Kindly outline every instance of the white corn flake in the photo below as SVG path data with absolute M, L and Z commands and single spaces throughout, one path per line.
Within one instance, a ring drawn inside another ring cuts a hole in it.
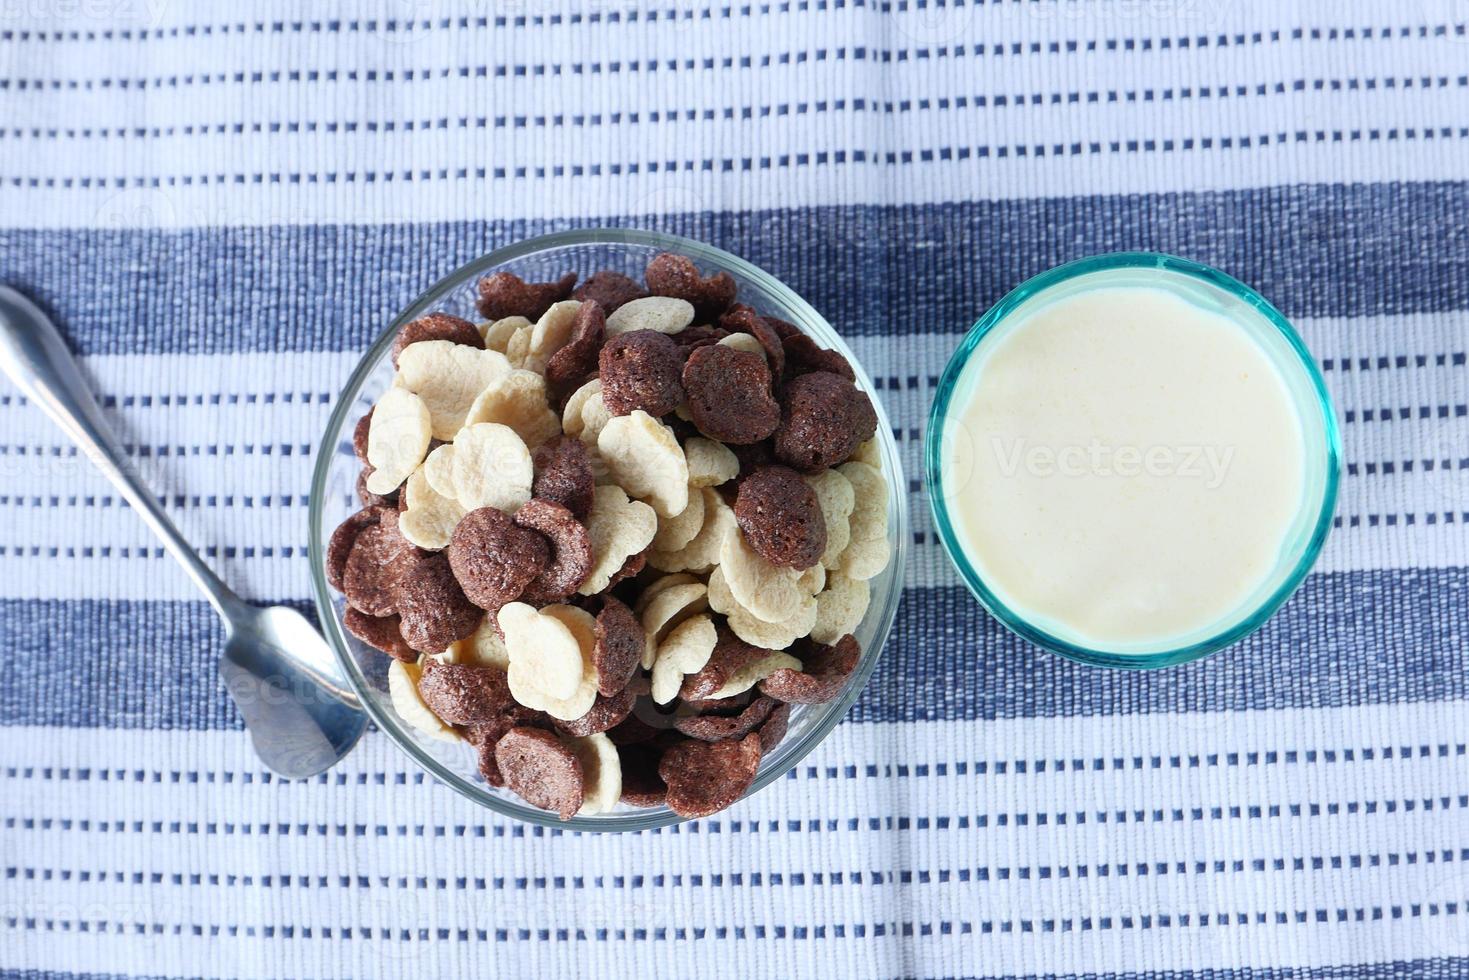
M 605 589 L 612 576 L 621 568 L 627 558 L 644 550 L 651 542 L 657 530 L 657 516 L 651 507 L 639 501 L 631 500 L 619 486 L 609 484 L 595 486 L 593 504 L 586 523 L 591 542 L 593 567 L 578 591 L 584 595 L 594 595 Z
M 711 572 L 708 583 L 710 608 L 726 616 L 728 627 L 742 640 L 754 646 L 770 650 L 783 650 L 799 639 L 809 634 L 815 624 L 818 610 L 816 598 L 803 595 L 792 615 L 778 622 L 768 622 L 757 617 L 735 600 L 729 589 L 721 569 L 717 568 Z
M 705 584 L 691 578 L 687 583 L 678 583 L 661 588 L 637 610 L 645 637 L 645 651 L 640 665 L 645 669 L 651 667 L 654 661 L 658 645 L 666 634 L 685 619 L 707 608 L 707 589 Z
M 766 357 L 765 349 L 753 335 L 746 333 L 734 333 L 720 339 L 717 343 L 722 346 L 726 346 L 740 351 L 759 354 L 762 358 Z
M 649 503 L 660 518 L 671 517 L 683 511 L 688 504 L 689 489 L 688 468 L 684 453 L 671 429 L 643 410 L 636 410 L 628 415 L 611 418 L 602 429 L 597 440 L 597 447 L 612 479 L 631 496 Z
M 633 611 L 640 615 L 652 600 L 659 594 L 667 589 L 677 585 L 696 583 L 702 584 L 696 576 L 685 573 L 672 573 L 663 575 L 649 582 L 641 591 L 635 600 Z
M 685 442 L 684 447 L 689 473 L 689 482 L 692 487 L 701 488 L 718 486 L 736 477 L 739 471 L 739 460 L 730 449 L 721 443 L 702 437 L 692 437 Z
M 528 323 L 518 327 L 510 336 L 506 342 L 505 355 L 509 365 L 514 368 L 523 368 L 528 357 L 530 344 L 533 331 L 533 326 Z
M 454 453 L 453 443 L 444 443 L 429 453 L 422 465 L 421 470 L 433 490 L 443 496 L 454 497 L 457 492 L 454 487 L 452 462 Z
M 707 664 L 717 642 L 717 631 L 712 620 L 706 614 L 699 614 L 682 622 L 669 633 L 658 646 L 650 680 L 650 693 L 656 704 L 667 704 L 676 697 L 686 675 L 697 672 Z
M 849 544 L 851 535 L 850 516 L 855 506 L 855 491 L 850 481 L 836 470 L 827 469 L 819 474 L 803 477 L 815 493 L 824 518 L 827 535 L 827 544 L 819 562 L 829 571 L 838 568 L 842 554 Z
M 533 477 L 533 464 L 529 450 L 515 430 L 501 424 L 485 422 L 465 427 L 454 441 L 453 483 L 458 501 L 467 511 L 492 506 L 511 514 L 530 499 Z
M 492 350 L 483 350 L 443 340 L 430 340 L 412 344 L 403 350 L 398 359 L 398 378 L 406 389 L 420 396 L 428 409 L 433 437 L 446 441 L 452 440 L 463 425 L 466 414 L 480 393 L 509 372 L 510 366 L 504 355 Z
M 869 579 L 877 575 L 886 567 L 891 556 L 891 547 L 888 535 L 888 488 L 880 471 L 865 463 L 849 461 L 836 469 L 853 485 L 856 502 L 850 518 L 850 542 L 841 556 L 840 569 L 848 578 Z
M 482 620 L 480 625 L 472 635 L 454 643 L 439 657 L 443 663 L 463 664 L 507 670 L 510 662 L 509 652 L 504 640 L 495 627 L 495 618 L 487 615 Z
M 582 303 L 576 300 L 568 300 L 555 303 L 549 307 L 532 328 L 527 345 L 527 350 L 522 368 L 544 375 L 549 359 L 570 340 L 574 330 L 576 318 Z
M 369 425 L 367 457 L 373 471 L 366 480 L 367 491 L 377 494 L 387 494 L 398 488 L 418 467 L 425 457 L 431 436 L 431 418 L 428 408 L 419 396 L 405 389 L 394 387 L 384 393 L 374 409 Z
M 596 699 L 599 679 L 592 655 L 595 644 L 595 619 L 586 611 L 573 606 L 557 604 L 548 606 L 541 610 L 542 615 L 557 620 L 568 629 L 576 640 L 581 656 L 581 680 L 568 697 L 558 697 L 548 694 L 538 686 L 533 674 L 517 676 L 514 659 L 507 674 L 513 696 L 527 706 L 544 711 L 558 720 L 571 721 L 584 716 L 592 707 Z
M 578 434 L 583 443 L 594 449 L 598 446 L 599 438 L 603 429 L 613 417 L 605 402 L 600 383 L 597 381 L 597 387 L 582 401 L 580 411 L 580 428 Z
M 650 551 L 647 562 L 656 569 L 666 572 L 694 571 L 700 573 L 706 572 L 719 561 L 725 536 L 737 529 L 733 511 L 716 490 L 704 487 L 700 492 L 704 498 L 704 523 L 698 534 L 682 549 L 674 552 Z
M 672 297 L 650 296 L 625 303 L 612 313 L 606 320 L 606 333 L 608 337 L 637 330 L 651 330 L 666 334 L 676 334 L 688 327 L 694 320 L 694 308 L 688 301 Z
M 546 710 L 522 697 L 522 692 L 532 692 L 532 700 L 571 698 L 582 685 L 585 671 L 580 641 L 569 625 L 551 611 L 552 606 L 540 611 L 525 603 L 511 602 L 500 609 L 497 618 L 505 637 L 505 646 L 509 655 L 508 677 L 512 695 L 524 706 Z
M 842 636 L 854 632 L 860 624 L 870 604 L 870 587 L 867 580 L 853 579 L 839 572 L 834 572 L 828 578 L 827 588 L 816 596 L 817 611 L 816 622 L 810 633 L 811 639 L 818 643 L 829 645 L 836 643 Z
M 652 543 L 653 549 L 668 552 L 681 550 L 696 536 L 703 526 L 705 510 L 704 498 L 702 492 L 694 491 L 689 493 L 687 503 L 683 510 L 671 517 L 660 517 L 658 531 Z
M 482 391 L 466 414 L 465 425 L 487 422 L 502 424 L 514 430 L 529 448 L 533 449 L 561 432 L 561 421 L 550 407 L 547 388 L 544 377 L 529 370 L 513 369 L 510 373 Z
M 581 764 L 583 772 L 583 803 L 577 815 L 586 816 L 610 812 L 620 802 L 622 791 L 622 775 L 620 757 L 616 747 L 605 733 L 597 733 L 566 740 Z
M 456 498 L 444 496 L 437 491 L 428 477 L 426 464 L 410 476 L 403 489 L 405 506 L 399 516 L 398 526 L 403 537 L 417 547 L 431 551 L 441 550 L 449 545 L 454 530 L 467 511 Z
M 522 327 L 527 327 L 531 325 L 529 320 L 522 316 L 511 316 L 482 325 L 481 333 L 484 339 L 486 348 L 502 353 L 506 352 L 509 341 L 515 332 Z
M 850 458 L 849 461 L 866 463 L 876 469 L 881 470 L 881 450 L 876 435 L 859 445 Z
M 593 394 L 601 392 L 601 382 L 599 378 L 593 378 L 576 389 L 568 398 L 563 408 L 562 419 L 562 430 L 566 435 L 580 437 L 584 427 L 582 413 L 584 405 Z
M 798 584 L 799 574 L 796 570 L 773 565 L 750 547 L 742 531 L 737 527 L 725 535 L 720 553 L 720 567 L 731 592 L 737 602 L 757 617 L 771 623 L 778 623 L 795 614 L 804 596 Z

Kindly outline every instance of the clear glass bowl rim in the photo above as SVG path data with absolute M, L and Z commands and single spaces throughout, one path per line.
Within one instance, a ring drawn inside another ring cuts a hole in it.
M 1325 381 L 1311 353 L 1286 317 L 1253 288 L 1217 269 L 1191 260 L 1160 252 L 1126 251 L 1095 255 L 1067 262 L 1029 278 L 1006 294 L 973 325 L 946 364 L 930 411 L 924 446 L 924 468 L 931 512 L 942 546 L 972 594 L 992 616 L 1013 633 L 1043 649 L 1084 664 L 1131 669 L 1155 669 L 1177 665 L 1208 656 L 1248 636 L 1265 623 L 1302 584 L 1318 556 L 1331 527 L 1339 485 L 1342 452 L 1340 431 Z M 1288 576 L 1246 619 L 1209 638 L 1183 647 L 1149 654 L 1121 654 L 1079 646 L 1036 627 L 992 592 L 958 546 L 942 488 L 942 437 L 950 401 L 964 368 L 984 338 L 1025 301 L 1065 281 L 1096 272 L 1127 268 L 1168 270 L 1210 284 L 1252 305 L 1281 334 L 1307 376 L 1322 417 L 1326 455 L 1323 494 L 1306 548 Z
M 460 795 L 499 814 L 557 831 L 626 832 L 653 829 L 686 822 L 664 807 L 558 820 L 556 815 L 499 797 L 447 767 L 422 750 L 394 716 L 380 706 L 352 653 L 326 577 L 322 541 L 322 502 L 332 461 L 357 395 L 385 355 L 402 326 L 429 311 L 469 281 L 499 267 L 549 249 L 588 245 L 635 245 L 676 252 L 751 281 L 778 299 L 803 328 L 814 327 L 817 339 L 843 353 L 851 363 L 878 416 L 877 432 L 890 493 L 893 549 L 890 564 L 893 581 L 881 610 L 875 601 L 867 615 L 878 614 L 876 641 L 868 646 L 841 695 L 829 704 L 808 707 L 823 713 L 790 743 L 782 767 L 762 767 L 742 800 L 788 774 L 840 723 L 865 687 L 889 639 L 904 588 L 909 530 L 906 483 L 887 414 L 863 366 L 829 322 L 798 294 L 769 273 L 731 253 L 692 239 L 660 232 L 622 228 L 586 228 L 535 236 L 493 251 L 460 266 L 414 299 L 365 351 L 339 395 L 317 449 L 309 500 L 308 549 L 314 599 L 321 627 L 341 669 L 373 723 L 418 766 Z

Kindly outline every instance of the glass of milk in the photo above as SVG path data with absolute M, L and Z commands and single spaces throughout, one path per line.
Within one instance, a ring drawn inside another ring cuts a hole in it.
M 1214 268 L 1156 253 L 1116 253 L 1080 260 L 1043 273 L 1010 292 L 973 327 L 947 365 L 929 418 L 925 471 L 938 535 L 969 588 L 1002 624 L 1041 647 L 1088 664 L 1158 668 L 1207 655 L 1257 630 L 1305 579 L 1332 524 L 1342 452 L 1335 414 L 1314 359 L 1284 316 L 1253 290 Z

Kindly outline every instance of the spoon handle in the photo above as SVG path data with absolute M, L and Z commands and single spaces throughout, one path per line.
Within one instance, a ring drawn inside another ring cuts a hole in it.
M 156 499 L 140 481 L 133 466 L 112 433 L 74 359 L 50 318 L 28 298 L 10 287 L 0 286 L 0 369 L 69 436 L 87 458 L 111 482 L 184 569 L 221 616 L 230 621 L 243 604 L 203 562 L 176 529 Z

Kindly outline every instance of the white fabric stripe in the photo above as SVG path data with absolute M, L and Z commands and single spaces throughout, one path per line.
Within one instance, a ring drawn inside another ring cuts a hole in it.
M 1449 917 L 1371 921 L 1371 908 L 1469 898 L 1469 879 L 1459 862 L 1464 814 L 1463 705 L 1421 704 L 1238 714 L 1003 722 L 843 725 L 808 761 L 819 777 L 783 781 L 718 818 L 722 832 L 524 840 L 493 836 L 504 825 L 436 784 L 412 785 L 415 773 L 384 739 L 372 735 L 340 769 L 343 784 L 263 784 L 244 737 L 233 733 L 19 730 L 0 747 L 0 780 L 10 784 L 0 803 L 0 865 L 25 883 L 0 909 L 11 964 L 81 971 L 147 959 L 158 972 L 332 975 L 357 967 L 408 976 L 438 956 L 439 970 L 498 957 L 493 930 L 511 929 L 511 954 L 556 976 L 627 954 L 628 942 L 515 940 L 517 928 L 668 928 L 670 940 L 638 947 L 668 975 L 686 975 L 713 952 L 739 958 L 739 973 L 872 976 L 953 971 L 994 973 L 1330 964 L 1469 953 L 1461 923 Z M 79 918 L 125 923 L 311 927 L 314 939 L 69 934 L 13 927 L 7 920 Z M 1163 769 L 1035 772 L 1035 760 L 1072 759 L 1080 746 L 1106 747 L 1104 755 L 1163 757 Z M 366 927 L 488 929 L 492 945 L 361 937 Z M 1295 764 L 1167 766 L 1170 756 L 1299 752 Z M 1198 927 L 1198 916 L 1281 911 L 1291 913 L 1289 926 Z M 879 909 L 935 931 L 918 942 L 871 935 Z M 828 938 L 754 943 L 755 926 L 824 926 Z M 888 779 L 838 774 L 849 763 L 948 767 Z M 1112 930 L 1044 933 L 1039 921 L 1106 917 L 1116 920 Z M 1122 931 L 1121 917 L 1172 915 L 1172 928 Z M 908 818 L 912 830 L 868 829 L 867 818 Z M 710 929 L 700 943 L 671 941 L 674 927 Z M 1368 922 L 1337 924 L 1336 909 L 1368 908 Z M 325 927 L 354 929 L 359 938 L 338 944 L 320 938 Z M 996 761 L 1029 759 L 1029 771 L 996 772 Z M 759 827 L 759 846 L 752 849 L 733 823 Z M 612 888 L 615 875 L 643 875 L 642 887 Z M 1170 814 L 1197 808 L 1207 819 L 1174 822 Z M 1336 761 L 1303 761 L 1311 749 L 1336 752 Z M 515 878 L 547 879 L 516 891 Z M 918 823 L 948 816 L 949 829 Z
M 347 353 L 104 356 L 87 359 L 99 390 L 120 400 L 110 414 L 125 441 L 152 448 L 138 466 L 160 495 L 187 494 L 186 506 L 173 509 L 185 533 L 202 548 L 234 546 L 235 558 L 211 561 L 244 594 L 271 599 L 308 596 L 306 506 L 313 456 L 332 404 L 359 355 Z M 1394 413 L 1392 419 L 1343 425 L 1346 459 L 1362 468 L 1343 480 L 1338 512 L 1346 522 L 1355 515 L 1362 525 L 1335 532 L 1318 566 L 1324 571 L 1460 566 L 1469 552 L 1469 526 L 1460 519 L 1469 497 L 1469 470 L 1457 467 L 1469 448 L 1469 417 L 1453 412 L 1469 400 L 1469 368 L 1452 357 L 1464 353 L 1469 313 L 1303 320 L 1299 327 L 1318 359 L 1334 363 L 1326 376 L 1340 411 Z M 121 556 L 122 549 L 150 554 L 156 546 L 147 532 L 80 456 L 65 455 L 67 443 L 38 410 L 13 402 L 0 406 L 0 457 L 0 596 L 11 598 L 194 598 L 191 585 L 166 559 Z M 921 437 L 933 391 L 927 379 L 939 375 L 959 336 L 939 334 L 906 338 L 901 346 L 879 338 L 853 338 L 852 345 L 869 374 L 884 379 L 881 397 L 898 431 L 908 481 L 922 478 Z M 913 527 L 926 535 L 910 568 L 910 585 L 954 585 L 957 580 L 935 544 L 926 496 L 910 493 Z M 1407 367 L 1377 367 L 1386 350 L 1384 337 L 1408 357 Z M 1447 419 L 1416 417 L 1422 406 L 1449 408 Z M 1448 458 L 1453 468 L 1425 470 L 1422 461 Z M 67 557 L 67 549 L 93 548 L 94 557 Z M 1442 523 L 1445 510 L 1461 515 L 1451 524 Z M 155 402 L 146 407 L 135 400 L 151 394 Z M 1412 419 L 1395 418 L 1401 408 L 1409 408 Z M 1426 366 L 1416 367 L 1416 354 L 1427 355 Z
M 0 212 L 0 223 L 24 226 L 202 226 L 572 216 L 867 202 L 874 179 L 892 188 L 891 204 L 1065 194 L 1242 188 L 1287 183 L 1463 179 L 1464 24 L 1453 5 L 1414 4 L 1388 11 L 1362 0 L 1319 11 L 1188 2 L 1130 7 L 1134 16 L 1087 17 L 1092 5 L 963 5 L 879 12 L 876 5 L 660 22 L 585 23 L 522 29 L 536 42 L 497 62 L 508 29 L 362 33 L 346 44 L 323 43 L 324 35 L 286 33 L 263 45 L 225 34 L 146 42 L 0 42 L 0 119 L 6 120 L 4 186 L 17 205 Z M 299 20 L 284 4 L 252 9 L 249 18 L 220 2 L 164 8 L 159 24 Z M 739 159 L 810 153 L 812 163 L 741 173 Z M 525 178 L 481 181 L 453 176 L 480 167 L 529 168 Z M 1175 140 L 1173 152 L 1111 152 L 1110 142 Z M 570 166 L 639 164 L 639 174 L 570 176 Z M 86 138 L 85 130 L 160 128 L 158 137 Z M 815 154 L 864 151 L 869 162 L 819 166 Z M 572 113 L 603 116 L 601 126 L 535 124 Z M 102 178 L 101 187 L 46 188 L 45 178 Z M 1051 157 L 1052 146 L 1099 143 L 1103 152 Z M 1355 32 L 1352 39 L 1295 38 L 1297 28 Z M 945 149 L 989 147 L 989 158 L 943 159 Z M 898 180 L 884 156 L 907 151 L 914 155 Z M 290 80 L 292 70 L 342 73 L 338 80 Z M 1264 134 L 1268 148 L 1219 148 L 1222 139 L 1258 141 Z M 494 116 L 527 117 L 527 128 L 494 128 Z M 413 16 L 417 6 L 388 3 L 381 16 Z M 226 80 L 170 85 L 167 80 L 220 73 Z M 535 178 L 535 168 L 561 165 L 568 176 Z M 1182 140 L 1207 138 L 1215 148 L 1183 150 Z M 1409 128 L 1434 130 L 1433 140 L 1405 138 Z M 10 185 L 11 177 L 41 179 L 40 187 Z M 687 159 L 696 164 L 667 173 L 663 164 Z M 24 25 L 23 16 L 0 19 L 0 28 Z M 81 30 L 106 26 L 79 14 Z M 35 138 L 57 127 L 78 135 Z

